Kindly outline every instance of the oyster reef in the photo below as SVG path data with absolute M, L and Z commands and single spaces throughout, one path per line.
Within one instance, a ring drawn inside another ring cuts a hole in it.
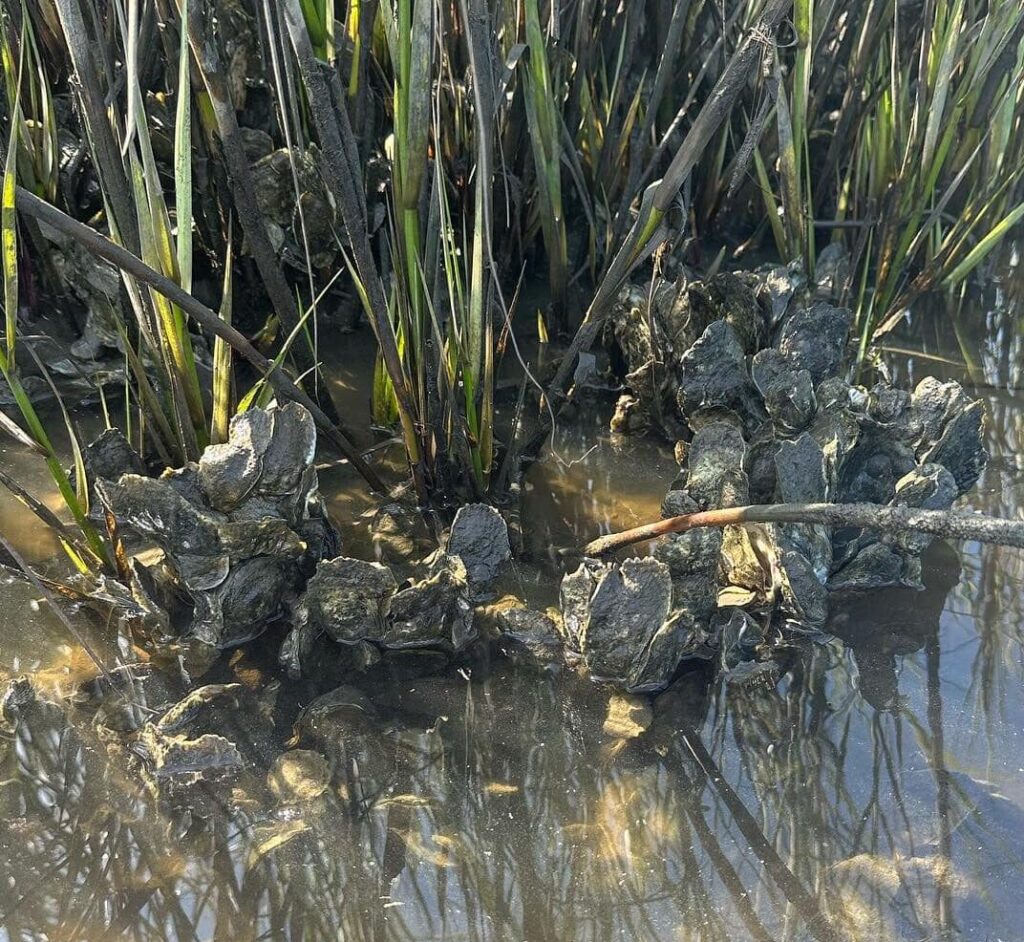
M 491 604 L 512 553 L 506 521 L 495 508 L 475 503 L 459 509 L 439 550 L 414 565 L 413 576 L 404 580 L 385 564 L 344 555 L 318 490 L 313 422 L 300 405 L 243 412 L 233 420 L 228 443 L 207 448 L 198 462 L 150 479 L 125 444 L 105 437 L 87 452 L 99 496 L 125 532 L 160 552 L 134 561 L 135 599 L 148 612 L 167 612 L 166 627 L 222 648 L 238 645 L 282 618 L 290 624 L 278 657 L 292 677 L 306 673 L 327 653 L 363 670 L 395 651 L 432 650 L 449 657 L 461 652 L 485 630 L 545 663 L 559 654 L 575 669 L 635 693 L 665 688 L 685 660 L 715 658 L 726 668 L 770 658 L 774 643 L 788 633 L 820 630 L 828 620 L 830 596 L 891 586 L 920 586 L 920 556 L 930 539 L 919 534 L 879 535 L 859 529 L 796 524 L 762 524 L 690 531 L 662 538 L 648 557 L 612 562 L 585 559 L 562 579 L 558 609 L 536 612 L 520 599 Z M 661 507 L 665 516 L 759 502 L 867 502 L 944 510 L 973 485 L 985 463 L 982 406 L 955 383 L 924 379 L 909 393 L 880 380 L 867 388 L 848 381 L 843 368 L 852 323 L 849 312 L 799 290 L 783 268 L 752 274 L 725 274 L 647 292 L 631 286 L 622 293 L 606 334 L 628 384 L 611 419 L 615 430 L 648 428 L 674 438 L 679 468 Z
M 679 471 L 662 504 L 664 517 L 753 503 L 820 502 L 895 504 L 934 510 L 947 509 L 975 483 L 985 464 L 982 403 L 968 396 L 958 383 L 925 378 L 909 393 L 880 380 L 868 388 L 847 381 L 843 367 L 852 322 L 850 311 L 807 295 L 784 268 L 661 285 L 651 294 L 642 287 L 628 286 L 620 296 L 606 333 L 613 357 L 622 364 L 629 389 L 618 401 L 611 428 L 621 432 L 652 428 L 675 439 Z M 609 563 L 587 560 L 562 580 L 560 629 L 568 655 L 590 673 L 635 691 L 665 687 L 682 659 L 718 656 L 726 662 L 770 657 L 771 643 L 784 633 L 815 631 L 826 625 L 831 595 L 894 586 L 920 587 L 920 555 L 932 538 L 914 533 L 886 536 L 859 529 L 800 524 L 750 524 L 668 535 L 655 546 L 652 558 Z

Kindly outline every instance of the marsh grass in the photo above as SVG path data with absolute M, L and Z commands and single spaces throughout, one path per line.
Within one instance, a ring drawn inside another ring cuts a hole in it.
M 933 288 L 959 286 L 1023 217 L 1021 178 L 1024 171 L 1024 15 L 1018 3 L 938 0 L 924 4 L 919 14 L 876 0 L 845 12 L 841 5 L 799 0 L 794 7 L 795 42 L 794 67 L 787 77 L 775 76 L 776 139 L 762 143 L 756 172 L 777 247 L 782 257 L 814 263 L 815 218 L 826 237 L 846 243 L 853 255 L 847 298 L 857 311 L 862 353 L 900 321 L 914 301 Z M 840 69 L 847 73 L 846 87 L 837 99 L 833 86 Z M 775 182 L 764 168 L 775 166 Z
M 927 291 L 959 288 L 1024 217 L 1024 14 L 1016 0 L 930 0 L 912 9 L 882 0 L 849 6 L 830 0 L 744 0 L 723 6 L 687 0 L 629 4 L 527 0 L 285 0 L 280 4 L 244 0 L 216 18 L 214 0 L 50 0 L 4 6 L 2 53 L 7 122 L 2 214 L 5 306 L 4 367 L 26 434 L 41 447 L 76 522 L 88 524 L 19 379 L 33 361 L 19 355 L 18 318 L 31 286 L 59 295 L 37 224 L 15 213 L 15 184 L 75 214 L 59 169 L 59 135 L 71 100 L 103 205 L 90 223 L 184 291 L 219 292 L 222 321 L 252 334 L 278 323 L 272 363 L 295 372 L 335 421 L 319 351 L 331 308 L 345 291 L 364 310 L 380 350 L 367 403 L 376 424 L 399 427 L 414 487 L 421 501 L 491 496 L 543 442 L 551 415 L 621 285 L 656 252 L 686 251 L 689 240 L 713 236 L 747 248 L 760 243 L 812 273 L 816 254 L 830 241 L 842 243 L 852 259 L 845 299 L 857 309 L 862 355 Z M 193 459 L 206 443 L 224 441 L 231 413 L 271 396 L 269 384 L 236 390 L 231 344 L 222 335 L 213 343 L 212 376 L 197 367 L 202 331 L 180 305 L 124 271 L 120 333 L 127 369 L 125 423 L 146 453 L 167 464 Z M 245 141 L 255 129 L 286 149 L 297 211 L 298 266 L 277 251 L 259 204 Z M 532 265 L 546 271 L 551 308 L 538 320 L 543 337 L 575 334 L 554 381 L 540 398 L 524 343 L 534 310 L 519 318 L 503 295 Z M 540 399 L 541 429 L 525 442 L 504 441 L 495 426 L 495 376 L 502 350 L 513 350 L 529 380 L 520 392 L 516 420 Z M 318 270 L 302 198 L 297 160 L 310 151 L 329 199 L 336 263 Z M 239 91 L 259 85 L 267 105 L 262 116 L 245 105 Z M 260 44 L 247 43 L 240 22 L 259 34 Z M 84 540 L 101 557 L 102 539 Z

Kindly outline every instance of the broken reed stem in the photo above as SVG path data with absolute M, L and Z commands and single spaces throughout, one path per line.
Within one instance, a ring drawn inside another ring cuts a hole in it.
M 87 29 L 80 0 L 56 0 L 56 8 L 66 42 L 81 110 L 81 115 L 101 188 L 109 206 L 111 230 L 130 251 L 135 253 L 139 251 L 139 235 L 134 205 L 120 152 L 108 117 L 103 92 L 99 82 L 100 69 L 93 54 L 95 44 Z
M 306 92 L 311 116 L 318 135 L 323 158 L 320 165 L 327 186 L 336 203 L 348 236 L 354 264 L 366 301 L 366 310 L 400 406 L 411 422 L 415 413 L 411 393 L 406 382 L 396 337 L 391 322 L 383 285 L 374 261 L 367 228 L 365 195 L 362 191 L 362 169 L 346 110 L 335 107 L 325 73 L 315 56 L 299 0 L 285 0 L 282 8 L 289 36 Z
M 388 493 L 388 489 L 378 475 L 366 462 L 353 444 L 304 391 L 295 384 L 279 366 L 260 354 L 245 336 L 175 282 L 156 271 L 125 249 L 19 186 L 16 192 L 16 206 L 19 211 L 43 222 L 73 239 L 91 253 L 109 262 L 155 290 L 177 305 L 208 332 L 222 339 L 250 363 L 269 383 L 279 396 L 298 402 L 306 408 L 325 437 L 333 443 L 374 490 L 380 493 Z
M 806 504 L 792 503 L 747 506 L 717 509 L 672 517 L 595 539 L 585 546 L 583 552 L 587 556 L 599 556 L 636 543 L 697 528 L 722 527 L 752 523 L 801 523 L 836 527 L 851 526 L 887 533 L 914 531 L 949 539 L 967 540 L 1024 548 L 1024 521 L 993 517 L 968 512 L 928 510 L 904 506 L 886 506 L 867 503 L 841 504 L 815 503 Z
M 307 336 L 299 330 L 301 321 L 299 308 L 268 235 L 266 223 L 256 198 L 256 186 L 251 169 L 251 162 L 245 150 L 226 71 L 213 36 L 212 12 L 206 0 L 189 4 L 186 23 L 181 26 L 187 31 L 188 40 L 208 94 L 228 174 L 234 204 L 248 247 L 273 308 L 288 335 L 300 333 L 290 352 L 303 373 L 320 369 Z M 335 425 L 341 418 L 330 396 L 329 383 L 321 385 L 322 401 Z
M 367 224 L 365 195 L 362 186 L 362 170 L 357 145 L 342 95 L 332 96 L 331 88 L 338 80 L 337 74 L 316 59 L 299 0 L 283 0 L 284 19 L 306 93 L 311 116 L 319 138 L 323 156 L 320 166 L 327 186 L 336 203 L 349 239 L 358 288 L 395 394 L 411 473 L 417 494 L 421 500 L 427 497 L 421 440 L 413 390 L 403 365 L 381 278 L 374 261 Z

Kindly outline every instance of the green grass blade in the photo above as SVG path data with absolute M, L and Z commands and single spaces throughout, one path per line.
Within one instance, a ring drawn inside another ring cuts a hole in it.
M 181 35 L 180 40 L 174 147 L 175 199 L 177 229 L 176 250 L 180 284 L 187 291 L 192 291 L 192 238 L 193 216 L 192 193 L 192 162 L 190 59 L 187 32 L 183 24 L 187 21 L 189 0 L 181 0 Z
M 964 280 L 987 256 L 998 244 L 1006 234 L 1024 218 L 1024 201 L 1014 208 L 996 224 L 989 231 L 964 258 L 943 280 L 942 285 L 947 286 L 953 286 Z
M 145 124 L 141 91 L 137 78 L 138 74 L 138 48 L 140 11 L 138 0 L 128 0 L 127 21 L 124 25 L 125 71 L 127 78 L 127 106 L 125 134 L 121 150 L 122 156 L 128 152 L 135 135 L 140 113 Z M 115 7 L 119 15 L 123 12 L 119 2 Z
M 75 474 L 75 488 L 77 501 L 86 514 L 89 510 L 89 492 L 88 479 L 79 438 L 72 422 L 63 397 L 45 366 L 30 345 L 28 349 L 40 372 L 52 392 L 60 410 L 72 452 L 73 465 Z
M 7 382 L 17 406 L 28 428 L 28 432 L 45 453 L 45 461 L 51 477 L 57 487 L 62 499 L 82 533 L 89 547 L 99 560 L 107 562 L 109 558 L 105 544 L 87 517 L 87 513 L 79 499 L 59 459 L 42 422 L 16 374 L 9 369 L 5 354 L 0 353 L 0 372 Z
M 13 118 L 10 122 L 10 133 L 5 158 L 3 183 L 0 198 L 0 250 L 2 257 L 4 291 L 5 329 L 5 350 L 8 367 L 12 372 L 15 368 L 15 356 L 19 294 L 18 251 L 16 200 L 18 137 L 19 122 Z M 17 86 L 12 116 L 16 116 L 19 112 L 23 57 L 19 63 Z
M 213 400 L 210 441 L 214 444 L 226 442 L 228 438 L 230 420 L 232 413 L 232 352 L 230 346 L 222 338 L 218 337 L 214 341 L 213 364 Z M 222 320 L 230 325 L 232 320 L 233 298 L 233 255 L 230 225 L 229 238 L 225 266 L 221 305 L 219 313 Z

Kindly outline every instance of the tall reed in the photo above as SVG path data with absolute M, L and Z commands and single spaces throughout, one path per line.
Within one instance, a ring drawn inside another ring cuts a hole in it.
M 813 264 L 815 221 L 827 237 L 847 244 L 853 256 L 847 293 L 858 314 L 862 351 L 898 323 L 915 300 L 938 285 L 958 286 L 1024 215 L 1021 187 L 1024 134 L 1024 16 L 1018 3 L 939 0 L 924 5 L 918 17 L 884 0 L 873 0 L 842 14 L 836 6 L 801 0 L 795 6 L 796 46 L 790 75 L 776 81 L 776 139 L 761 144 L 775 160 L 758 155 L 758 178 L 780 254 Z M 842 55 L 847 73 L 840 86 L 836 57 Z M 773 162 L 777 170 L 777 190 L 764 168 Z

